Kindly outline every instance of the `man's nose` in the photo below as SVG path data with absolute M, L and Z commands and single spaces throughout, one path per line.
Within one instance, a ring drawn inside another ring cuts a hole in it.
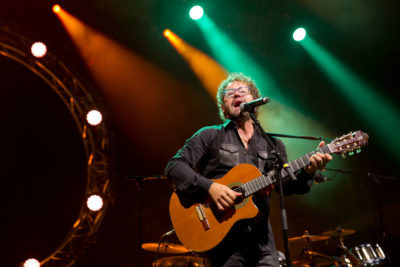
M 239 90 L 235 90 L 234 93 L 234 97 L 240 96 L 239 97 L 241 96 L 239 92 Z

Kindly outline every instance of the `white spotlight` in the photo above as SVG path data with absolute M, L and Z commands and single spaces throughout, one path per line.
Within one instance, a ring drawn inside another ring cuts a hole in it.
M 306 36 L 306 30 L 303 28 L 299 28 L 295 30 L 293 34 L 293 39 L 298 42 L 303 40 Z
M 47 48 L 45 44 L 41 42 L 35 42 L 31 47 L 31 51 L 32 55 L 38 58 L 40 58 L 46 55 L 47 51 Z
M 87 207 L 92 211 L 99 211 L 103 206 L 103 202 L 102 198 L 98 195 L 92 195 L 88 198 L 87 203 Z
M 197 5 L 197 6 L 192 7 L 189 12 L 189 16 L 194 20 L 196 20 L 200 19 L 203 15 L 204 12 L 202 7 Z
M 92 110 L 88 112 L 86 118 L 89 124 L 93 126 L 95 126 L 99 125 L 102 121 L 102 114 L 97 110 Z
M 29 258 L 31 259 L 28 259 L 24 262 L 23 267 L 39 267 L 41 266 L 39 261 L 33 258 Z

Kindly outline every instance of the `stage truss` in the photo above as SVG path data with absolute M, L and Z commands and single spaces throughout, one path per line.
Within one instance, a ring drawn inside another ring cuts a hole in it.
M 96 99 L 93 89 L 85 87 L 71 71 L 58 59 L 49 52 L 42 58 L 35 58 L 30 51 L 33 42 L 27 38 L 6 28 L 0 28 L 0 55 L 7 57 L 23 65 L 37 75 L 53 89 L 64 102 L 74 119 L 80 133 L 86 154 L 86 177 L 85 196 L 77 218 L 70 231 L 58 247 L 46 259 L 38 259 L 42 266 L 69 266 L 73 265 L 91 242 L 95 241 L 95 235 L 103 219 L 109 204 L 113 197 L 112 190 L 112 179 L 113 175 L 112 166 L 113 146 L 104 122 L 96 126 L 89 125 L 86 119 L 87 113 L 93 109 L 101 110 L 101 103 Z M 104 206 L 99 212 L 91 212 L 86 205 L 86 199 L 93 194 L 99 195 L 103 198 Z

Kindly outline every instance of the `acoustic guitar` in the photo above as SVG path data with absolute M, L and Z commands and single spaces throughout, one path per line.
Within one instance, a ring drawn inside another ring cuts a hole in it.
M 193 251 L 200 252 L 208 251 L 218 245 L 225 237 L 236 222 L 246 219 L 253 218 L 258 214 L 258 209 L 252 201 L 252 196 L 254 193 L 277 183 L 279 179 L 285 179 L 289 176 L 284 169 L 277 171 L 273 170 L 264 175 L 260 172 L 258 168 L 250 164 L 239 164 L 233 168 L 224 176 L 214 181 L 225 185 L 238 192 L 242 193 L 242 195 L 231 208 L 223 212 L 219 211 L 210 201 L 203 203 L 196 203 L 189 207 L 185 207 L 181 204 L 175 191 L 171 196 L 169 205 L 170 217 L 177 236 L 184 246 Z M 333 154 L 342 154 L 344 157 L 347 152 L 350 155 L 361 152 L 361 147 L 366 145 L 368 140 L 368 135 L 360 131 L 355 131 L 337 138 L 328 144 L 289 163 L 289 167 L 295 172 L 310 164 L 310 157 L 318 152 Z

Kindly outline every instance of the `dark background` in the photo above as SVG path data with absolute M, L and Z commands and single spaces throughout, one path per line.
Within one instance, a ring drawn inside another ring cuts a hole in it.
M 392 103 L 398 103 L 399 21 L 400 4 L 397 0 L 345 1 L 320 1 L 314 0 L 292 1 L 168 1 L 154 0 L 138 1 L 116 0 L 80 1 L 73 0 L 58 2 L 66 10 L 84 22 L 160 68 L 168 75 L 187 88 L 185 103 L 178 101 L 148 108 L 159 112 L 159 118 L 145 123 L 162 125 L 153 135 L 146 136 L 132 114 L 129 121 L 121 119 L 108 99 L 104 96 L 106 123 L 116 140 L 116 195 L 98 232 L 97 241 L 79 261 L 77 266 L 141 266 L 150 266 L 155 254 L 140 249 L 139 242 L 157 242 L 161 235 L 172 228 L 168 214 L 168 202 L 172 189 L 166 180 L 134 180 L 135 176 L 162 175 L 166 163 L 189 136 L 202 126 L 219 123 L 216 106 L 188 65 L 162 35 L 164 28 L 170 28 L 187 42 L 212 56 L 211 52 L 197 26 L 186 16 L 193 3 L 200 3 L 208 14 L 223 31 L 270 72 L 277 82 L 288 91 L 284 93 L 298 109 L 307 108 L 311 117 L 333 132 L 340 134 L 355 129 L 363 129 L 371 135 L 369 145 L 361 154 L 346 161 L 346 169 L 359 174 L 373 173 L 397 177 L 393 180 L 381 179 L 377 182 L 366 176 L 325 173 L 332 180 L 315 186 L 309 195 L 288 197 L 289 236 L 299 236 L 307 229 L 314 235 L 339 226 L 357 231 L 344 240 L 348 247 L 377 242 L 385 246 L 385 252 L 392 256 L 393 267 L 400 261 L 396 253 L 400 248 L 399 209 L 397 162 L 375 137 L 373 127 L 366 125 L 350 104 L 342 99 L 333 85 L 303 50 L 291 40 L 291 33 L 298 25 L 306 25 L 313 38 Z M 31 254 L 43 259 L 59 244 L 73 223 L 78 213 L 84 189 L 85 157 L 78 131 L 67 109 L 55 93 L 41 80 L 23 67 L 8 59 L 0 57 L 1 135 L 2 145 L 1 161 L 2 259 L 11 267 Z M 45 41 L 52 53 L 63 61 L 85 81 L 97 87 L 73 43 L 58 19 L 51 11 L 52 1 L 2 1 L 0 3 L 0 24 L 31 39 Z M 278 249 L 283 250 L 281 238 L 278 200 L 275 194 L 271 217 Z M 304 248 L 308 244 L 296 244 L 293 248 L 295 256 L 299 248 Z M 146 138 L 154 138 L 151 147 L 147 146 Z M 147 88 L 132 88 L 144 92 Z M 394 146 L 398 146 L 398 140 L 392 140 Z M 387 124 L 387 132 L 394 127 Z M 138 193 L 139 184 L 143 193 Z M 170 242 L 178 242 L 172 237 Z

